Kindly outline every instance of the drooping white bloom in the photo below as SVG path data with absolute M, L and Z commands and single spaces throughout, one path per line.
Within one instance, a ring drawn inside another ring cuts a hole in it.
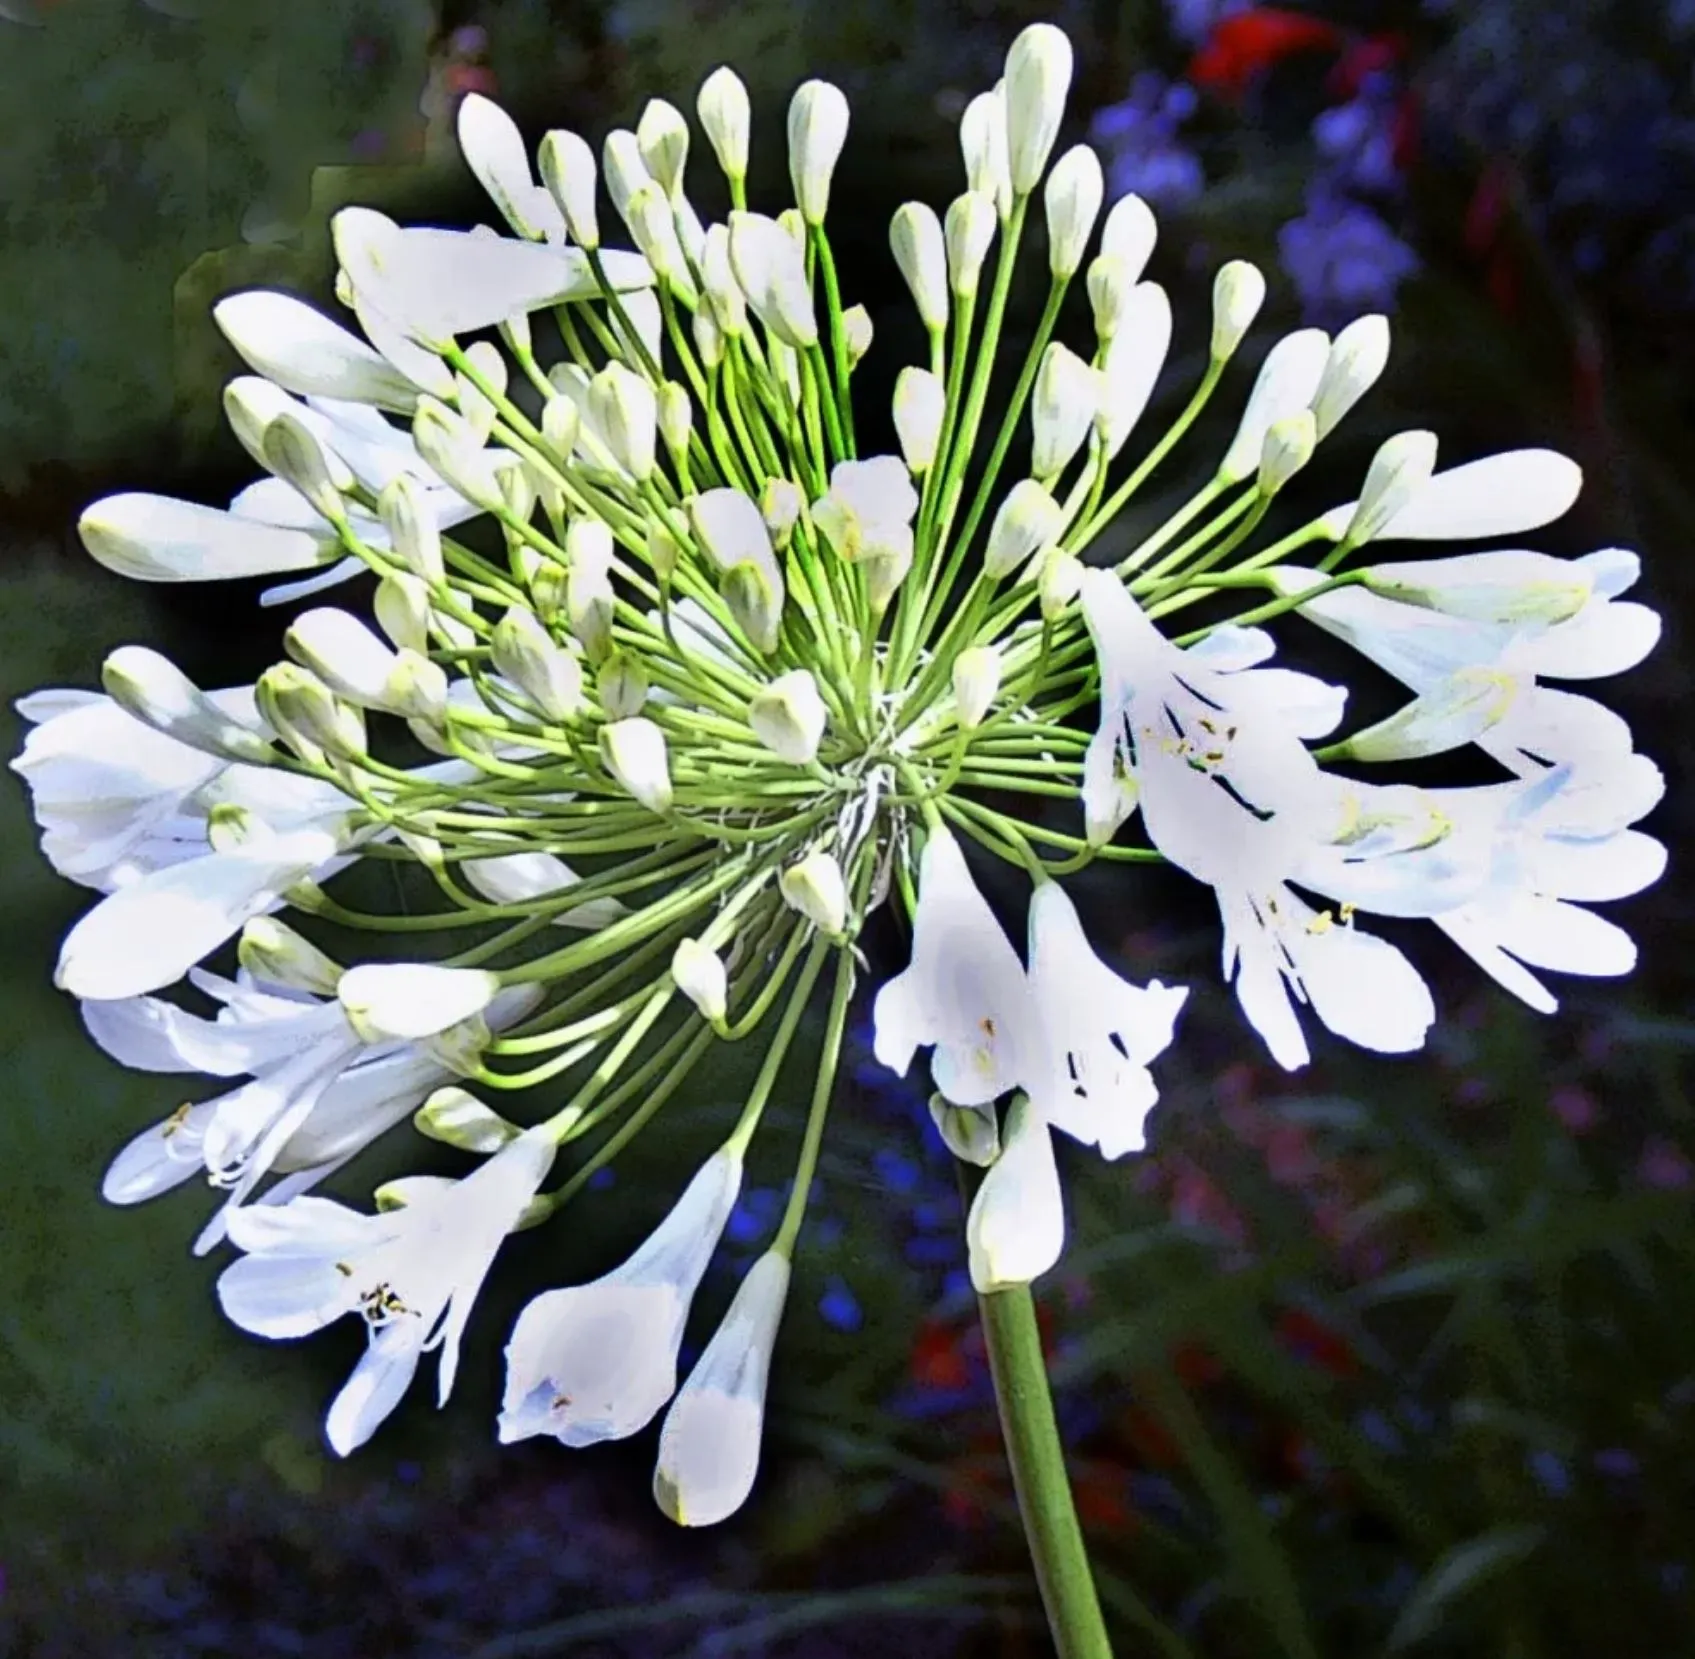
M 873 1007 L 874 1053 L 880 1062 L 904 1076 L 918 1047 L 935 1045 L 931 1072 L 937 1088 L 956 1105 L 980 1105 L 993 1101 L 1035 1070 L 1038 1038 L 1023 965 L 973 880 L 956 840 L 943 828 L 930 831 L 920 861 L 918 903 L 913 919 L 912 958 L 908 968 L 880 988 Z
M 958 723 L 964 729 L 971 730 L 981 723 L 998 694 L 1002 671 L 1001 654 L 992 646 L 972 646 L 963 650 L 955 660 L 951 676 Z
M 742 563 L 753 563 L 779 595 L 783 590 L 783 577 L 769 527 L 757 501 L 734 487 L 718 487 L 691 497 L 688 504 L 689 519 L 704 553 L 718 571 L 725 574 Z
M 436 1189 L 397 1210 L 368 1216 L 326 1199 L 299 1196 L 280 1206 L 245 1207 L 230 1216 L 230 1238 L 247 1253 L 219 1276 L 218 1293 L 224 1312 L 238 1327 L 275 1340 L 305 1336 L 349 1313 L 361 1313 L 368 1324 L 369 1346 L 328 1411 L 325 1428 L 332 1448 L 343 1457 L 364 1443 L 404 1396 L 426 1347 L 441 1347 L 437 1399 L 444 1404 L 455 1380 L 461 1338 L 477 1293 L 505 1237 L 517 1222 L 553 1163 L 556 1147 L 545 1128 L 520 1135 L 465 1178 Z
M 852 563 L 879 555 L 912 554 L 912 523 L 920 501 L 902 457 L 881 455 L 867 460 L 838 462 L 831 472 L 829 491 L 812 506 L 812 516 L 842 558 Z
M 1146 409 L 1169 352 L 1174 322 L 1169 297 L 1157 283 L 1138 283 L 1129 293 L 1117 330 L 1107 350 L 1101 372 L 1103 384 L 1097 427 L 1108 460 L 1116 456 Z
M 1092 569 L 1083 578 L 1082 603 L 1102 668 L 1102 724 L 1085 757 L 1084 806 L 1095 817 L 1114 811 L 1120 775 L 1132 779 L 1149 838 L 1170 862 L 1214 888 L 1224 923 L 1224 968 L 1246 1013 L 1283 1066 L 1304 1065 L 1309 1053 L 1289 999 L 1291 987 L 1337 1035 L 1381 1052 L 1402 1052 L 1419 1047 L 1435 1013 L 1423 980 L 1395 947 L 1355 929 L 1327 927 L 1287 886 L 1311 845 L 1325 838 L 1333 822 L 1333 793 L 1301 740 L 1324 735 L 1341 719 L 1341 695 L 1297 672 L 1255 667 L 1270 650 L 1270 641 L 1256 630 L 1220 629 L 1203 646 L 1185 652 L 1163 638 L 1112 573 Z
M 1510 550 L 1374 567 L 1367 586 L 1337 588 L 1300 606 L 1301 614 L 1351 645 L 1418 693 L 1429 693 L 1464 670 L 1490 670 L 1516 693 L 1505 712 L 1472 740 L 1520 776 L 1537 776 L 1550 762 L 1599 760 L 1631 752 L 1628 724 L 1592 700 L 1537 684 L 1538 679 L 1590 679 L 1622 672 L 1642 660 L 1659 640 L 1660 618 L 1650 607 L 1616 599 L 1636 581 L 1640 559 L 1621 549 L 1605 549 L 1568 562 Z M 1272 573 L 1278 592 L 1295 595 L 1324 581 L 1317 571 L 1279 566 Z
M 1156 980 L 1143 989 L 1112 972 L 1091 950 L 1074 906 L 1058 882 L 1045 881 L 1032 894 L 1029 916 L 1029 982 L 1036 1013 L 1045 1035 L 1046 1074 L 1026 1080 L 1031 1104 L 1049 1123 L 1113 1160 L 1145 1146 L 1144 1122 L 1159 1096 L 1148 1066 L 1171 1043 L 1176 1017 L 1188 995 L 1186 988 L 1168 988 Z
M 663 1222 L 623 1264 L 589 1284 L 546 1292 L 532 1300 L 520 1315 L 506 1350 L 507 1376 L 498 1436 L 504 1444 L 545 1433 L 572 1447 L 628 1437 L 646 1426 L 675 1392 L 677 1362 L 690 1304 L 720 1239 L 740 1189 L 742 1166 L 740 1155 L 726 1147 L 705 1162 Z
M 849 122 L 848 102 L 838 87 L 822 80 L 808 80 L 795 91 L 788 113 L 789 168 L 797 206 L 808 224 L 821 225 L 827 211 L 831 181 L 846 138 Z
M 561 245 L 565 241 L 566 225 L 561 210 L 547 190 L 536 181 L 521 132 L 508 114 L 495 103 L 475 91 L 464 96 L 457 111 L 457 137 L 468 166 L 519 237 Z
M 998 1158 L 989 1166 L 968 1213 L 966 1228 L 969 1268 L 973 1286 L 982 1295 L 1030 1283 L 1057 1263 L 1065 1242 L 1063 1198 L 1048 1121 L 1022 1093 L 1015 1095 L 1007 1111 Z
M 448 678 L 441 666 L 411 649 L 392 650 L 365 624 L 349 612 L 332 607 L 316 607 L 299 615 L 283 636 L 291 656 L 311 670 L 339 696 L 368 709 L 424 719 L 437 719 L 446 706 Z
M 671 1405 L 662 1427 L 654 1483 L 655 1501 L 675 1523 L 690 1526 L 713 1525 L 731 1516 L 746 1500 L 757 1476 L 769 1366 L 786 1299 L 790 1274 L 787 1256 L 768 1250 L 746 1274 L 721 1323 Z

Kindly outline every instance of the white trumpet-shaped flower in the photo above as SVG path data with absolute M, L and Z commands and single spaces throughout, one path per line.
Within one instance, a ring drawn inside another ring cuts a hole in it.
M 675 1393 L 678 1357 L 689 1308 L 735 1204 L 742 1177 L 741 1155 L 727 1148 L 716 1153 L 699 1170 L 664 1221 L 624 1263 L 592 1283 L 542 1293 L 525 1306 L 506 1349 L 507 1375 L 498 1436 L 505 1443 L 545 1434 L 573 1447 L 627 1437 L 643 1429 Z
M 253 1334 L 280 1340 L 308 1335 L 347 1313 L 361 1313 L 368 1326 L 368 1348 L 326 1414 L 326 1434 L 333 1449 L 343 1457 L 365 1442 L 402 1399 L 426 1350 L 439 1347 L 438 1400 L 444 1404 L 455 1381 L 460 1343 L 474 1300 L 504 1239 L 517 1223 L 554 1161 L 556 1146 L 548 1131 L 537 1128 L 514 1139 L 466 1178 L 435 1188 L 400 1209 L 369 1215 L 317 1196 L 295 1197 L 283 1205 L 242 1208 L 230 1216 L 230 1238 L 246 1254 L 223 1272 L 216 1287 L 226 1317 Z
M 749 1269 L 722 1321 L 672 1403 L 662 1426 L 654 1482 L 655 1501 L 672 1520 L 686 1526 L 716 1525 L 739 1509 L 750 1493 L 758 1471 L 768 1373 L 788 1291 L 790 1268 L 786 1255 L 769 1250 Z

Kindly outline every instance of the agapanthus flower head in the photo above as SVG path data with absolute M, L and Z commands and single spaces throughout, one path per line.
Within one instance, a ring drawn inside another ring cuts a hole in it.
M 857 370 L 872 342 L 860 260 L 831 243 L 828 206 L 840 170 L 861 165 L 842 93 L 808 81 L 787 124 L 793 203 L 749 203 L 749 98 L 731 69 L 708 76 L 695 107 L 731 194 L 724 222 L 703 224 L 688 197 L 689 121 L 662 101 L 603 143 L 550 132 L 532 159 L 512 121 L 481 97 L 461 108 L 461 145 L 508 233 L 405 227 L 362 207 L 335 217 L 343 323 L 276 292 L 231 295 L 215 315 L 248 367 L 225 398 L 236 436 L 268 474 L 222 509 L 134 492 L 91 504 L 80 529 L 96 559 L 142 581 L 284 576 L 268 598 L 290 604 L 364 571 L 373 593 L 297 610 L 255 685 L 207 692 L 144 646 L 108 658 L 104 691 L 37 691 L 21 757 L 48 859 L 99 897 L 65 939 L 56 977 L 120 1063 L 221 1080 L 118 1154 L 105 1192 L 127 1204 L 203 1176 L 225 1196 L 202 1240 L 244 1250 L 219 1283 L 226 1312 L 256 1334 L 291 1338 L 358 1311 L 371 1343 L 328 1418 L 341 1452 L 373 1433 L 434 1345 L 445 1397 L 473 1297 L 507 1233 L 587 1201 L 597 1172 L 673 1107 L 715 1041 L 750 1042 L 762 1055 L 733 1127 L 646 1241 L 619 1268 L 531 1301 L 511 1338 L 500 1436 L 581 1444 L 640 1431 L 671 1401 L 694 1292 L 720 1240 L 772 1093 L 804 1073 L 811 1089 L 783 1220 L 666 1417 L 655 1487 L 662 1506 L 690 1525 L 733 1512 L 755 1481 L 767 1376 L 865 957 L 865 920 L 887 904 L 905 918 L 911 958 L 870 997 L 876 1060 L 906 1074 L 923 1048 L 945 1144 L 981 1174 L 965 1238 L 973 1281 L 990 1298 L 1051 1268 L 1066 1237 L 1054 1133 L 1118 1160 L 1146 1145 L 1186 990 L 1126 978 L 1064 884 L 1089 863 L 1165 861 L 1215 892 L 1225 981 L 1277 1061 L 1304 1062 L 1312 1023 L 1380 1053 L 1417 1049 L 1438 1012 L 1415 964 L 1365 918 L 1425 918 L 1513 994 L 1550 1008 L 1540 972 L 1623 973 L 1635 958 L 1629 935 L 1589 910 L 1657 879 L 1664 849 L 1635 828 L 1663 787 L 1616 714 L 1552 683 L 1622 672 L 1658 637 L 1632 555 L 1611 547 L 1575 560 L 1475 542 L 1537 530 L 1572 504 L 1580 475 L 1562 456 L 1531 449 L 1438 469 L 1435 435 L 1411 430 L 1381 445 L 1356 498 L 1273 540 L 1261 522 L 1387 368 L 1390 326 L 1379 314 L 1245 348 L 1267 294 L 1262 272 L 1235 258 L 1189 303 L 1211 326 L 1204 368 L 1163 425 L 1173 299 L 1143 276 L 1158 232 L 1149 201 L 1125 195 L 1098 226 L 1103 170 L 1086 147 L 1054 157 L 1073 65 L 1063 34 L 1033 25 L 961 118 L 962 187 L 949 203 L 897 205 L 889 243 L 919 313 L 922 361 L 891 366 L 899 453 L 869 454 Z M 307 1191 L 406 1119 L 474 1164 L 461 1179 L 402 1178 L 365 1213 Z M 1271 663 L 1278 621 L 1334 634 L 1408 690 L 1385 720 L 1345 730 L 1346 689 Z M 1197 493 L 1161 525 L 1123 513 L 1211 400 L 1237 406 Z M 1004 299 L 1020 260 L 1046 266 L 1052 301 L 1017 364 L 1001 364 Z M 1443 789 L 1370 770 L 1472 748 L 1495 762 L 1499 782 Z M 410 866 L 405 913 L 367 910 L 351 864 Z M 1182 99 L 1148 84 L 1129 118 L 1173 148 Z M 1071 284 L 1087 287 L 1094 337 L 1059 337 Z M 1457 555 L 1395 561 L 1378 545 L 1452 540 Z M 183 979 L 219 1006 L 208 1018 L 169 990 Z M 1000 916 L 1027 906 L 1016 947 Z

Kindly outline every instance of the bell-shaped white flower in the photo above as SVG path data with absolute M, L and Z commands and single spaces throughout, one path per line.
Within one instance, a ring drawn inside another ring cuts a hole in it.
M 827 211 L 831 181 L 844 144 L 849 123 L 849 104 L 839 88 L 822 80 L 807 80 L 795 91 L 788 113 L 789 168 L 796 203 L 807 224 L 822 224 Z
M 1031 409 L 1033 439 L 1032 472 L 1038 480 L 1050 481 L 1071 462 L 1094 424 L 1102 404 L 1103 385 L 1100 374 L 1064 345 L 1055 341 L 1044 351 L 1035 381 Z
M 1081 266 L 1104 195 L 1104 180 L 1099 159 L 1089 146 L 1080 144 L 1072 148 L 1057 162 L 1046 180 L 1044 199 L 1049 242 L 1050 273 L 1058 280 L 1069 280 Z
M 1107 459 L 1115 457 L 1146 410 L 1169 352 L 1173 323 L 1170 300 L 1158 283 L 1138 283 L 1127 298 L 1116 334 L 1107 349 L 1101 371 L 1102 387 L 1097 427 Z
M 739 1154 L 726 1147 L 705 1162 L 663 1222 L 623 1264 L 589 1284 L 546 1292 L 531 1301 L 519 1317 L 506 1350 L 507 1376 L 498 1433 L 502 1444 L 546 1434 L 573 1448 L 628 1437 L 643 1429 L 674 1394 L 679 1353 L 690 1304 L 720 1239 L 741 1187 L 742 1163 Z
M 562 244 L 566 229 L 563 215 L 549 192 L 536 182 L 521 132 L 508 114 L 489 99 L 473 91 L 461 100 L 457 114 L 458 141 L 467 164 L 516 234 L 530 240 Z
M 673 1521 L 686 1526 L 714 1525 L 730 1516 L 744 1504 L 757 1476 L 769 1366 L 786 1300 L 790 1275 L 788 1257 L 776 1251 L 768 1251 L 749 1269 L 718 1328 L 671 1405 L 661 1430 L 654 1484 L 655 1501 Z
M 1284 337 L 1269 352 L 1252 389 L 1236 434 L 1220 466 L 1218 476 L 1222 482 L 1235 484 L 1253 475 L 1259 465 L 1266 437 L 1274 424 L 1308 407 L 1316 394 L 1330 356 L 1330 337 L 1320 329 L 1306 329 Z
M 237 352 L 258 374 L 290 393 L 373 405 L 409 415 L 418 387 L 363 340 L 294 296 L 260 288 L 231 294 L 213 305 L 213 319 Z
M 912 959 L 907 969 L 880 988 L 873 1007 L 875 1058 L 904 1076 L 918 1047 L 935 1045 L 931 1072 L 937 1088 L 956 1105 L 979 1105 L 995 1100 L 1036 1068 L 1039 1045 L 1023 964 L 973 880 L 956 840 L 945 829 L 931 829 L 920 860 L 918 903 L 913 919 Z
M 321 529 L 284 528 L 209 507 L 141 491 L 101 498 L 84 511 L 77 525 L 83 544 L 96 561 L 119 574 L 141 581 L 178 582 L 235 579 L 322 567 L 335 561 L 343 551 L 334 530 L 313 515 Z
M 1073 903 L 1056 881 L 1040 883 L 1032 897 L 1029 915 L 1029 981 L 1031 994 L 1046 1041 L 1047 1074 L 1027 1080 L 1031 1106 L 1051 1124 L 1113 1160 L 1145 1146 L 1144 1124 L 1159 1095 L 1148 1067 L 1171 1043 L 1175 1021 L 1189 993 L 1154 981 L 1143 989 L 1113 973 L 1091 950 Z
M 1016 38 L 1006 57 L 1005 92 L 1008 161 L 1013 194 L 1021 197 L 1033 191 L 1042 176 L 1062 122 L 1073 69 L 1073 53 L 1068 37 L 1053 25 L 1037 23 L 1026 27 Z
M 747 172 L 751 116 L 750 102 L 745 86 L 733 70 L 724 65 L 711 73 L 702 84 L 697 98 L 697 114 L 721 168 L 730 181 L 741 181 Z
M 349 969 L 338 982 L 337 997 L 348 1020 L 367 1042 L 432 1036 L 450 1026 L 484 1011 L 500 989 L 500 976 L 486 970 L 449 967 L 430 963 L 368 963 Z
M 867 460 L 838 462 L 831 472 L 829 492 L 812 505 L 812 516 L 841 557 L 851 563 L 881 553 L 912 552 L 912 523 L 920 501 L 902 457 L 878 456 Z
M 1063 1248 L 1065 1227 L 1062 1191 L 1047 1120 L 1023 1094 L 1017 1094 L 1007 1110 L 999 1157 L 990 1165 L 973 1200 L 967 1219 L 968 1263 L 973 1287 L 981 1295 L 1029 1284 L 1056 1264 Z
M 343 1457 L 364 1443 L 404 1396 L 426 1348 L 441 1347 L 437 1398 L 444 1404 L 454 1384 L 462 1335 L 473 1303 L 498 1251 L 549 1171 L 557 1149 L 546 1129 L 521 1134 L 472 1173 L 399 1209 L 368 1216 L 327 1199 L 299 1196 L 282 1205 L 243 1208 L 230 1217 L 230 1239 L 247 1254 L 224 1271 L 217 1284 L 220 1303 L 231 1322 L 257 1335 L 280 1340 L 308 1335 L 350 1312 L 362 1314 L 368 1326 L 369 1346 L 328 1411 L 325 1428 L 332 1448 Z

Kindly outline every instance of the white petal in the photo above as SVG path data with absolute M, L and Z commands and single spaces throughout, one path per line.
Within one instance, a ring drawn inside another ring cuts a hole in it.
M 323 1255 L 301 1256 L 248 1255 L 230 1264 L 219 1276 L 216 1290 L 224 1313 L 235 1325 L 256 1335 L 277 1339 L 301 1337 L 323 1328 L 348 1311 L 353 1304 L 348 1289 L 350 1281 L 333 1260 Z M 238 1213 L 249 1216 L 259 1212 L 248 1208 Z
M 1515 533 L 1540 527 L 1563 515 L 1577 498 L 1583 478 L 1579 466 L 1551 449 L 1526 449 L 1490 456 L 1435 475 L 1384 527 L 1376 539 L 1468 539 Z
M 1063 1199 L 1048 1124 L 1028 1103 L 1016 1098 L 1008 1111 L 1001 1156 L 988 1170 L 974 1199 L 967 1220 L 968 1257 L 973 1287 L 981 1294 L 1029 1283 L 1056 1264 L 1064 1244 Z
M 230 579 L 318 567 L 337 557 L 342 549 L 334 532 L 314 533 L 265 525 L 210 507 L 136 491 L 104 498 L 86 510 L 79 522 L 79 532 L 88 551 L 101 565 L 137 580 L 174 582 Z
M 1309 406 L 1319 387 L 1330 354 L 1330 337 L 1321 329 L 1304 329 L 1284 337 L 1269 351 L 1252 390 L 1234 438 L 1220 466 L 1220 476 L 1234 483 L 1250 477 L 1258 467 L 1267 432 L 1275 423 Z
M 337 1454 L 344 1457 L 364 1444 L 399 1403 L 416 1373 L 420 1352 L 416 1333 L 397 1323 L 378 1331 L 331 1406 L 325 1420 L 326 1437 Z
M 1596 841 L 1577 841 L 1551 837 L 1538 838 L 1526 855 L 1527 867 L 1535 890 L 1545 895 L 1580 902 L 1603 902 L 1631 896 L 1656 882 L 1664 872 L 1668 856 L 1664 844 L 1641 832 L 1627 831 Z
M 1118 330 L 1103 362 L 1104 387 L 1098 420 L 1107 458 L 1116 456 L 1147 407 L 1169 352 L 1173 323 L 1171 304 L 1163 288 L 1155 283 L 1140 283 L 1130 292 Z
M 101 1190 L 103 1199 L 115 1205 L 130 1205 L 148 1200 L 203 1172 L 200 1150 L 202 1137 L 215 1103 L 207 1100 L 138 1133 L 114 1158 L 103 1177 Z
M 1639 603 L 1593 600 L 1577 615 L 1533 637 L 1514 644 L 1509 656 L 1513 666 L 1547 677 L 1559 679 L 1590 679 L 1618 674 L 1636 666 L 1654 649 L 1663 631 L 1659 613 Z
M 416 400 L 416 387 L 362 340 L 293 296 L 264 289 L 231 294 L 215 304 L 212 316 L 238 353 L 257 371 L 290 392 L 355 400 L 409 414 Z
M 398 1226 L 391 1218 L 363 1214 L 334 1200 L 303 1196 L 281 1206 L 246 1210 L 230 1226 L 231 1240 L 242 1250 L 267 1257 L 312 1257 L 324 1259 L 363 1252 L 393 1236 Z

